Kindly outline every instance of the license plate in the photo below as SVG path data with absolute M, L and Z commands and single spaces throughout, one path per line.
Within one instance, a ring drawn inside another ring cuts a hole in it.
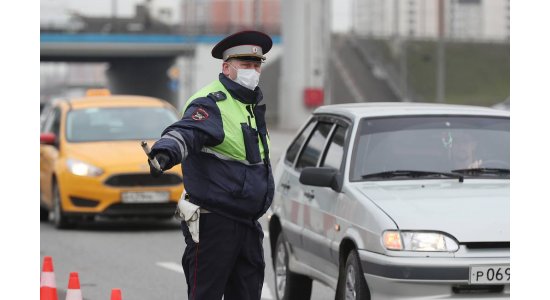
M 169 192 L 151 191 L 146 192 L 122 192 L 121 199 L 123 203 L 160 203 L 169 201 Z
M 470 284 L 509 284 L 510 280 L 510 265 L 488 265 L 484 266 L 470 266 L 470 275 L 469 280 Z

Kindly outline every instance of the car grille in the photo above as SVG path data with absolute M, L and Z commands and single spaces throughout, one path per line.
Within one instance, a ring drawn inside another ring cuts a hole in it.
M 457 286 L 453 286 L 452 289 L 455 294 L 487 294 L 502 293 L 504 289 L 504 285 L 459 285 Z
M 156 186 L 165 186 L 182 184 L 182 179 L 180 176 L 173 174 L 164 174 L 156 178 L 147 173 L 142 174 L 126 174 L 114 175 L 108 178 L 105 182 L 105 184 L 110 186 L 117 187 L 133 187 Z
M 470 249 L 510 249 L 510 242 L 471 242 L 469 243 L 462 243 L 462 246 L 463 245 Z
M 143 203 L 135 204 L 119 203 L 109 206 L 106 210 L 101 213 L 101 215 L 111 217 L 143 217 L 147 216 L 154 217 L 169 217 L 173 216 L 176 208 L 177 204 L 176 202 L 170 202 L 168 203 Z

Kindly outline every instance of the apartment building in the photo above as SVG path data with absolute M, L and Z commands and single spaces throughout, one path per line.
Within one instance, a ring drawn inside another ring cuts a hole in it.
M 458 40 L 503 41 L 509 40 L 510 30 L 510 0 L 353 0 L 353 17 L 352 30 L 359 35 L 368 36 L 386 37 L 399 36 L 414 39 L 434 39 L 439 37 L 441 27 L 446 38 Z M 441 19 L 443 26 L 438 26 Z

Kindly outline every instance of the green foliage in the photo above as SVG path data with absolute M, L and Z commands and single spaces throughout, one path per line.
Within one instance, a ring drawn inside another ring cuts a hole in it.
M 510 47 L 508 43 L 446 42 L 445 47 L 446 75 L 445 98 L 446 103 L 479 105 L 488 106 L 498 103 L 509 97 L 510 79 Z M 415 100 L 426 102 L 436 102 L 437 74 L 437 41 L 407 41 L 407 81 L 410 92 Z M 376 41 L 370 40 L 371 45 L 376 45 L 378 56 L 394 66 L 399 66 L 399 56 L 391 51 L 390 42 L 380 40 Z

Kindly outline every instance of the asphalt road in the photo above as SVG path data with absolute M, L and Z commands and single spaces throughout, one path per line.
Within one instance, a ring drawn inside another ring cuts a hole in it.
M 118 221 L 100 220 L 93 223 L 83 224 L 72 230 L 56 230 L 51 223 L 40 223 L 40 266 L 41 268 L 44 256 L 52 256 L 59 298 L 64 300 L 70 272 L 78 272 L 83 296 L 84 299 L 108 299 L 112 288 L 121 288 L 123 299 L 145 300 L 160 299 L 187 299 L 187 289 L 180 261 L 185 247 L 185 243 L 177 221 L 166 221 L 162 222 L 142 220 L 128 221 Z M 268 235 L 264 239 L 264 256 L 266 260 L 265 280 L 262 295 L 263 300 L 275 299 L 274 279 Z M 282 151 L 288 144 L 294 133 L 274 130 L 271 133 L 271 153 L 274 166 Z M 322 300 L 334 299 L 334 291 L 320 283 L 314 281 L 311 299 Z M 265 232 L 267 219 L 263 216 L 260 220 Z

